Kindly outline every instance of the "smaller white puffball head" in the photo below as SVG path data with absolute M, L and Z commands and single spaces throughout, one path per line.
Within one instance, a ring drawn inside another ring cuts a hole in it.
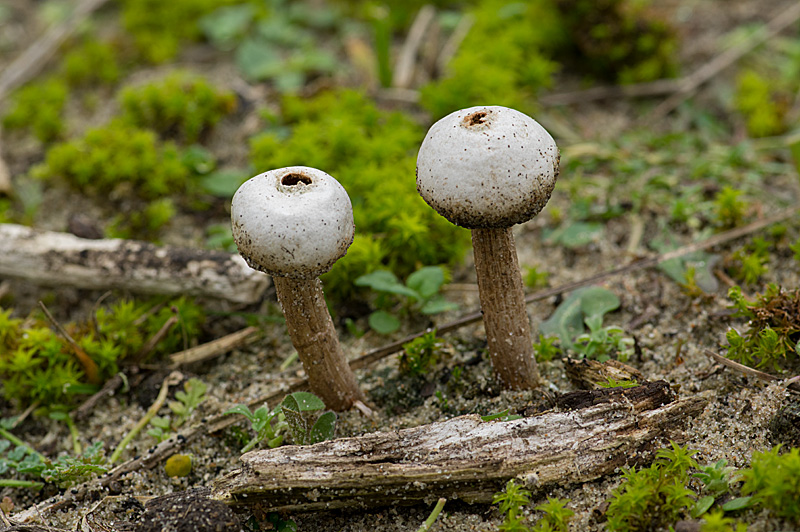
M 468 228 L 501 228 L 528 221 L 541 211 L 549 199 L 558 176 L 559 152 L 554 140 L 544 128 L 530 117 L 516 110 L 499 106 L 482 106 L 459 110 L 441 119 L 430 128 L 420 148 L 417 161 L 417 189 L 425 201 L 440 214 L 456 225 Z
M 302 279 L 312 279 L 328 271 L 338 259 L 345 255 L 354 238 L 354 222 L 351 202 L 344 188 L 331 175 L 314 168 L 298 166 L 272 170 L 253 177 L 240 186 L 233 198 L 231 212 L 233 236 L 241 255 L 252 268 L 274 275 Z

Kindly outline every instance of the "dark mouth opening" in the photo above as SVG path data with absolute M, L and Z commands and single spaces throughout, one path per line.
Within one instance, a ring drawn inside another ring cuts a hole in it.
M 282 177 L 281 182 L 284 186 L 295 186 L 301 183 L 308 185 L 312 184 L 312 179 L 308 176 L 304 174 L 298 173 L 289 173 Z

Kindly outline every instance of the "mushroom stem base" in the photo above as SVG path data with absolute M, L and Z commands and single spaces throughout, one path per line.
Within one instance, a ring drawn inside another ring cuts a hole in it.
M 496 375 L 507 389 L 529 389 L 538 386 L 540 378 L 533 351 L 529 320 L 525 306 L 523 286 L 512 232 L 510 228 L 472 229 L 472 239 L 479 292 L 490 356 Z
M 336 332 L 325 302 L 321 281 L 317 278 L 310 280 L 303 280 L 274 276 L 273 282 L 286 319 L 289 335 L 307 374 L 311 391 L 320 397 L 329 409 L 340 411 L 346 410 L 352 407 L 355 401 L 366 401 L 358 386 L 356 379 L 341 349 Z

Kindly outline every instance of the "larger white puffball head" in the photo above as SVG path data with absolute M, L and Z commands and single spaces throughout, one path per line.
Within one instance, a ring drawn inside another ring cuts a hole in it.
M 417 161 L 417 189 L 425 201 L 440 214 L 456 225 L 468 228 L 488 228 L 507 227 L 528 221 L 541 211 L 549 199 L 557 179 L 559 164 L 559 153 L 555 142 L 548 132 L 532 118 L 516 110 L 499 106 L 482 106 L 459 110 L 441 119 L 430 128 L 420 148 Z
M 310 167 L 296 166 L 268 171 L 252 178 L 242 184 L 233 197 L 231 211 L 233 237 L 242 256 L 252 268 L 274 275 L 310 280 L 328 271 L 338 259 L 345 255 L 354 238 L 354 222 L 351 202 L 345 190 L 338 181 L 326 173 Z

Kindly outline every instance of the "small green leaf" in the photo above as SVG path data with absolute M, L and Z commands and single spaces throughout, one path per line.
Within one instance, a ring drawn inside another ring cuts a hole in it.
M 377 270 L 357 278 L 354 283 L 357 286 L 366 286 L 376 291 L 402 295 L 416 299 L 420 299 L 420 294 L 416 291 L 402 284 L 396 276 L 391 272 L 387 270 Z
M 317 420 L 311 430 L 310 439 L 310 443 L 316 443 L 328 440 L 333 439 L 335 431 L 336 415 L 334 412 L 329 411 L 321 415 Z
M 286 396 L 281 405 L 299 412 L 304 412 L 322 410 L 325 408 L 324 402 L 318 397 L 312 393 L 308 392 L 296 392 Z
M 580 290 L 581 306 L 581 310 L 586 317 L 599 316 L 604 316 L 605 314 L 618 308 L 620 304 L 619 298 L 612 292 L 604 288 L 596 286 L 591 286 Z
M 279 53 L 275 50 L 273 46 L 265 42 L 259 40 L 248 38 L 237 48 L 236 57 L 236 64 L 247 79 L 251 80 L 258 81 L 272 78 L 281 74 L 284 66 L 284 62 Z
M 201 18 L 198 23 L 201 30 L 210 41 L 218 48 L 222 50 L 231 50 L 246 31 L 254 16 L 253 6 L 249 4 L 222 7 Z
M 234 414 L 240 414 L 244 416 L 252 422 L 256 419 L 254 415 L 246 405 L 236 405 L 223 413 L 223 415 Z
M 576 248 L 581 247 L 597 239 L 603 231 L 603 224 L 592 222 L 575 222 L 570 224 L 556 229 L 549 233 L 546 238 L 549 242 L 562 245 L 569 248 Z
M 697 518 L 706 513 L 711 507 L 715 501 L 715 497 L 708 494 L 707 496 L 700 498 L 696 503 L 694 507 L 691 512 L 692 518 Z
M 439 296 L 431 299 L 424 304 L 420 310 L 421 313 L 427 315 L 431 315 L 453 310 L 457 310 L 459 308 L 458 304 L 448 301 L 443 296 Z
M 445 281 L 445 277 L 443 269 L 439 266 L 428 266 L 420 269 L 409 275 L 406 281 L 407 286 L 421 295 L 423 299 L 428 299 L 437 293 Z
M 752 499 L 751 495 L 746 497 L 739 497 L 731 500 L 722 505 L 722 508 L 725 512 L 741 510 L 749 507 Z
M 385 311 L 375 311 L 368 318 L 368 323 L 373 330 L 380 334 L 389 334 L 394 332 L 400 328 L 400 322 L 397 318 Z

